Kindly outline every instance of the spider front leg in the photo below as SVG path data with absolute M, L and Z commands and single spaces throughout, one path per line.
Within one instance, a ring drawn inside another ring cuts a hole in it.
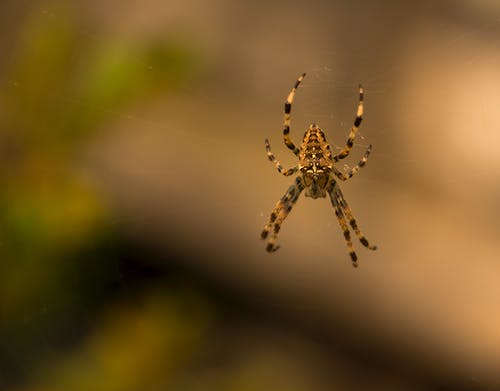
M 344 181 L 348 180 L 350 178 L 359 171 L 359 169 L 363 167 L 366 163 L 370 154 L 372 147 L 371 143 L 367 149 L 363 157 L 358 163 L 358 164 L 350 169 L 347 173 L 344 173 L 340 172 L 334 165 L 333 170 L 334 174 L 341 180 Z
M 282 167 L 282 166 L 271 151 L 270 146 L 268 139 L 266 139 L 265 142 L 267 155 L 270 162 L 271 161 L 275 165 L 279 173 L 283 174 L 285 176 L 289 176 L 297 172 L 298 168 L 298 166 L 296 166 L 287 170 Z
M 358 107 L 355 120 L 353 125 L 351 129 L 347 140 L 346 145 L 342 151 L 333 157 L 334 161 L 337 162 L 341 159 L 343 159 L 349 155 L 350 151 L 353 146 L 355 138 L 361 124 L 363 117 L 363 100 L 364 92 L 363 87 L 359 84 L 359 100 Z
M 277 238 L 281 227 L 281 225 L 290 212 L 293 206 L 298 199 L 300 194 L 305 189 L 305 185 L 301 177 L 297 177 L 293 185 L 291 185 L 283 197 L 279 200 L 271 213 L 269 221 L 265 226 L 261 234 L 261 239 L 267 239 L 266 251 L 270 252 L 274 252 L 280 247 L 276 245 Z
M 285 102 L 284 109 L 284 131 L 283 129 L 284 142 L 287 147 L 292 150 L 295 155 L 298 156 L 300 151 L 298 147 L 295 146 L 291 139 L 289 134 L 290 132 L 291 112 L 291 108 L 294 97 L 297 89 L 299 85 L 305 76 L 307 74 L 303 73 L 297 80 L 294 86 L 288 96 Z

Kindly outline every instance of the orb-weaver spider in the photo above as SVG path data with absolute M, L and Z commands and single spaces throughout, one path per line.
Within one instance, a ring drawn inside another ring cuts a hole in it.
M 345 147 L 338 153 L 333 155 L 332 151 L 323 131 L 314 123 L 309 126 L 304 135 L 301 147 L 296 147 L 289 135 L 290 131 L 291 107 L 297 88 L 305 76 L 305 72 L 297 80 L 285 102 L 284 111 L 284 128 L 283 133 L 285 145 L 300 159 L 295 167 L 285 170 L 276 159 L 271 151 L 268 138 L 265 142 L 268 159 L 275 165 L 280 173 L 287 176 L 300 172 L 283 197 L 279 200 L 271 213 L 269 221 L 265 226 L 261 234 L 261 239 L 267 239 L 266 251 L 275 252 L 279 247 L 276 242 L 281 225 L 290 212 L 302 191 L 305 190 L 305 196 L 313 198 L 324 198 L 328 192 L 340 226 L 343 232 L 353 266 L 357 268 L 357 256 L 354 250 L 348 225 L 346 219 L 361 243 L 371 250 L 375 250 L 377 246 L 371 245 L 360 230 L 350 208 L 347 203 L 335 178 L 345 181 L 358 172 L 366 163 L 371 150 L 371 145 L 369 145 L 364 155 L 357 165 L 352 168 L 346 173 L 340 171 L 333 165 L 349 155 L 362 120 L 363 112 L 363 87 L 359 85 L 359 101 L 354 124 L 351 129 Z

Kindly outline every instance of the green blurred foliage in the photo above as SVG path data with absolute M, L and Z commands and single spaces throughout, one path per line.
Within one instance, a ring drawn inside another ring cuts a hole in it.
M 65 332 L 61 320 L 75 316 L 104 290 L 112 278 L 116 278 L 113 261 L 102 254 L 79 255 L 110 239 L 112 233 L 111 217 L 106 199 L 93 182 L 75 167 L 74 160 L 89 137 L 105 130 L 106 124 L 135 102 L 154 98 L 158 94 L 173 93 L 194 83 L 201 69 L 200 56 L 187 44 L 169 39 L 131 44 L 88 37 L 75 10 L 68 5 L 55 4 L 50 13 L 40 12 L 35 6 L 12 39 L 15 43 L 0 79 L 2 86 L 0 92 L 0 232 L 0 366 L 3 360 L 15 367 L 17 359 L 28 369 L 42 353 L 37 343 L 43 335 Z M 165 325 L 150 324 L 157 331 Z M 0 389 L 2 382 L 2 371 L 0 371 Z M 78 389 L 66 386 L 61 389 Z
M 21 388 L 17 391 L 51 390 L 56 391 L 70 390 L 75 391 L 123 391 L 169 389 L 172 383 L 185 368 L 195 353 L 199 351 L 211 320 L 209 306 L 201 297 L 185 292 L 152 291 L 142 298 L 136 298 L 125 305 L 119 305 L 109 311 L 103 319 L 98 319 L 99 329 L 85 343 L 63 358 L 55 356 L 42 364 L 36 372 L 36 385 Z

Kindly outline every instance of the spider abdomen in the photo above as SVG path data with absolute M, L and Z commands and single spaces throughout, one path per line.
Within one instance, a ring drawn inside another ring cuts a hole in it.
M 316 181 L 323 176 L 328 176 L 331 171 L 333 166 L 333 162 L 331 158 L 331 149 L 322 130 L 314 124 L 311 124 L 307 130 L 304 136 L 299 155 L 299 169 L 304 175 L 304 179 L 310 177 Z M 306 186 L 308 186 L 307 181 L 306 179 Z

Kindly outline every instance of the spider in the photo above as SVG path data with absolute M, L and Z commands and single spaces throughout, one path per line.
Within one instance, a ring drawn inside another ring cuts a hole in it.
M 357 267 L 357 256 L 354 250 L 347 221 L 361 243 L 370 250 L 376 250 L 376 246 L 370 244 L 358 227 L 356 220 L 340 189 L 335 177 L 342 181 L 346 181 L 358 172 L 366 163 L 373 147 L 369 145 L 358 164 L 345 173 L 338 170 L 334 164 L 345 158 L 349 155 L 362 120 L 363 110 L 363 88 L 359 84 L 359 101 L 354 124 L 351 129 L 344 148 L 338 154 L 333 154 L 330 146 L 326 139 L 324 132 L 314 123 L 309 126 L 304 135 L 301 147 L 297 148 L 290 138 L 291 107 L 297 89 L 304 77 L 305 73 L 297 79 L 285 102 L 284 109 L 284 126 L 283 133 L 285 145 L 299 158 L 298 165 L 286 170 L 277 160 L 271 150 L 269 140 L 265 140 L 266 151 L 268 158 L 276 167 L 279 173 L 288 176 L 301 172 L 283 196 L 276 204 L 261 234 L 261 239 L 267 239 L 266 251 L 275 252 L 279 247 L 276 243 L 281 225 L 290 212 L 303 190 L 305 190 L 305 196 L 315 199 L 320 198 L 325 198 L 328 193 L 341 229 L 342 229 L 353 267 Z

